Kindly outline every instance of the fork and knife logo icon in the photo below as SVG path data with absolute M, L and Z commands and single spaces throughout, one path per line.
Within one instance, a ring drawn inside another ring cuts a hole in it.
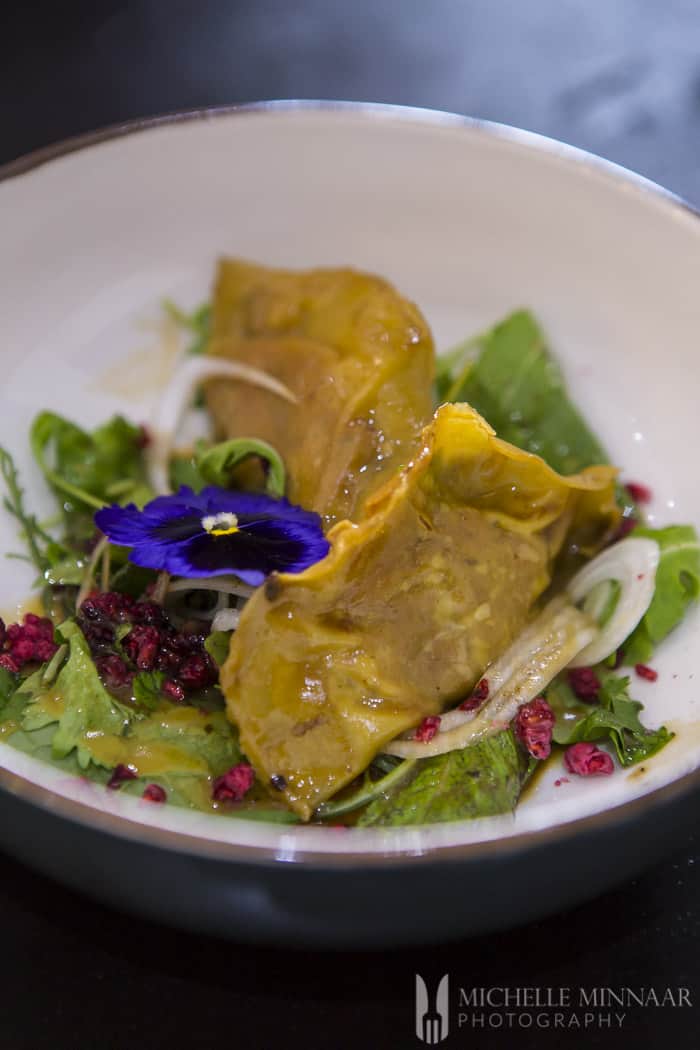
M 421 976 L 416 973 L 415 1000 L 416 1034 L 418 1039 L 429 1045 L 435 1045 L 445 1040 L 449 1032 L 449 978 L 447 973 L 442 977 L 438 985 L 433 1003 L 431 1003 L 428 989 L 425 982 Z

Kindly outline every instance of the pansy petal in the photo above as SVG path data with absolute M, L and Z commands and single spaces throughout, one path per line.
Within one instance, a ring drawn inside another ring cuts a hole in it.
M 235 513 L 242 524 L 249 518 L 269 517 L 276 520 L 299 521 L 305 523 L 313 522 L 317 528 L 321 529 L 321 518 L 313 512 L 293 504 L 283 498 L 274 497 L 261 493 L 225 490 L 214 486 L 204 488 L 199 494 L 201 499 L 206 500 L 208 514 L 227 512 Z
M 148 526 L 142 512 L 132 503 L 125 506 L 114 505 L 105 507 L 95 514 L 94 520 L 99 529 L 116 545 L 134 546 L 148 531 Z

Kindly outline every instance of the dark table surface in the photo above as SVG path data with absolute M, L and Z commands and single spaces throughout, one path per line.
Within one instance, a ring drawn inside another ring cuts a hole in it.
M 173 109 L 279 97 L 353 98 L 437 107 L 514 124 L 576 143 L 637 170 L 700 204 L 700 11 L 695 0 L 314 0 L 204 0 L 76 1 L 68 4 L 26 3 L 3 15 L 0 161 L 97 126 Z M 0 856 L 0 916 L 3 992 L 0 1002 L 0 1050 L 216 1047 L 258 1048 L 415 1046 L 413 1007 L 414 973 L 433 980 L 448 971 L 458 986 L 572 988 L 599 986 L 689 989 L 692 1003 L 700 995 L 698 937 L 700 931 L 699 842 L 695 837 L 662 864 L 595 902 L 526 928 L 454 944 L 396 952 L 329 955 L 256 949 L 185 935 L 109 912 Z M 622 1026 L 563 1030 L 524 1027 L 454 1031 L 445 1045 L 529 1047 L 667 1046 L 683 1050 L 700 1046 L 696 1008 L 629 1008 Z

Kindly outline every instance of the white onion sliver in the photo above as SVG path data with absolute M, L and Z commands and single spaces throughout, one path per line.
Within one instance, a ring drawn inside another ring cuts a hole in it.
M 147 461 L 151 483 L 156 492 L 160 494 L 169 492 L 168 465 L 176 434 L 184 414 L 193 400 L 198 387 L 206 380 L 215 378 L 236 379 L 266 389 L 293 404 L 298 400 L 290 389 L 272 376 L 260 370 L 242 363 L 205 355 L 188 359 L 177 368 L 161 399 L 152 428 L 152 440 L 146 451 Z
M 614 653 L 636 627 L 649 607 L 654 593 L 656 572 L 659 561 L 659 548 L 656 542 L 648 538 L 630 537 L 615 544 L 594 559 L 576 574 L 568 584 L 567 591 L 572 601 L 578 604 L 602 582 L 614 580 L 620 584 L 620 593 L 614 610 L 609 620 L 600 630 L 594 640 L 577 654 L 571 661 L 570 666 L 577 667 L 598 663 Z
M 212 577 L 190 578 L 179 578 L 171 582 L 169 588 L 169 594 L 189 590 L 203 590 L 216 591 L 247 599 L 256 590 L 242 581 L 224 576 L 214 576 Z
M 226 608 L 217 612 L 212 622 L 211 631 L 231 631 L 237 629 L 241 614 L 241 610 L 234 608 Z
M 546 607 L 536 622 L 540 625 L 540 635 L 525 661 L 519 665 L 495 695 L 491 697 L 469 722 L 443 732 L 441 723 L 440 731 L 430 742 L 396 739 L 382 749 L 387 753 L 406 758 L 432 757 L 465 747 L 500 731 L 508 725 L 517 712 L 518 708 L 538 696 L 549 682 L 566 666 L 577 652 L 591 642 L 598 631 L 589 617 L 571 605 L 561 607 L 560 601 L 556 600 Z M 522 635 L 503 656 L 510 660 L 510 654 L 521 650 Z

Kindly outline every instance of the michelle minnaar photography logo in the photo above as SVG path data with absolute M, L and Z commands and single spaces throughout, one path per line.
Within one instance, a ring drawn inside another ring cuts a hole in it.
M 415 990 L 415 1012 L 416 1034 L 419 1040 L 429 1045 L 435 1045 L 446 1039 L 449 1033 L 449 978 L 446 973 L 440 980 L 432 997 L 425 982 L 421 976 L 416 973 Z
M 435 1045 L 446 1040 L 450 1031 L 450 1018 L 458 1031 L 507 1029 L 514 1030 L 538 1029 L 567 1030 L 620 1029 L 634 1017 L 638 1020 L 640 1011 L 693 1008 L 691 988 L 680 986 L 522 987 L 459 987 L 450 995 L 449 975 L 445 974 L 437 983 L 428 981 L 416 973 L 415 990 L 415 1028 L 417 1039 L 428 1045 Z

